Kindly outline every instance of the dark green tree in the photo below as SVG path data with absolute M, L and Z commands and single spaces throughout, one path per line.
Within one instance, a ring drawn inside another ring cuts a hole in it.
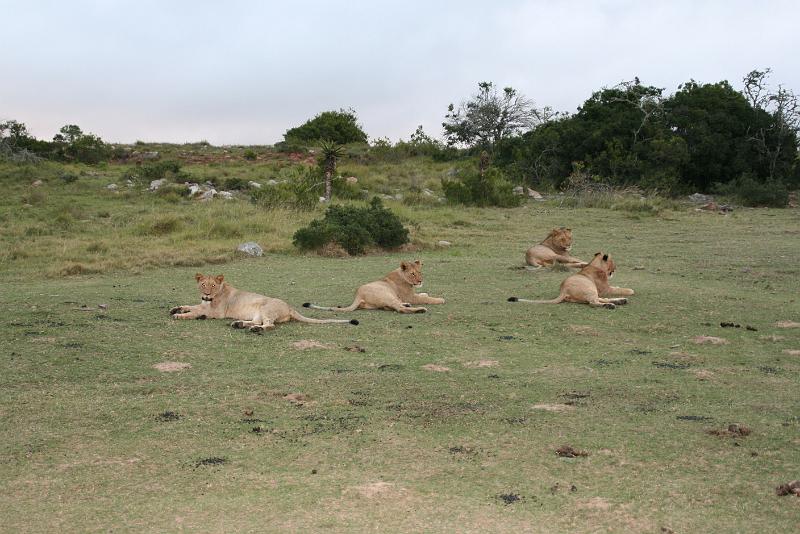
M 288 130 L 284 135 L 286 143 L 311 143 L 323 140 L 329 140 L 338 144 L 359 143 L 367 143 L 368 136 L 359 125 L 355 111 L 351 109 L 347 110 L 342 109 L 338 111 L 326 111 L 319 114 L 302 125 Z

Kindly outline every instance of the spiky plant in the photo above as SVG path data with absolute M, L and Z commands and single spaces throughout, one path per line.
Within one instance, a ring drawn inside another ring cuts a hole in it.
M 331 200 L 332 178 L 336 168 L 337 160 L 341 158 L 344 154 L 344 147 L 330 140 L 325 140 L 320 143 L 320 147 L 322 158 L 321 162 L 325 176 L 325 199 L 327 203 Z

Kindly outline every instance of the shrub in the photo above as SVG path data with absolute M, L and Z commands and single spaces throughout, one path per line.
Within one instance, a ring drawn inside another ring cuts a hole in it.
M 312 142 L 327 139 L 341 145 L 351 143 L 367 143 L 367 136 L 358 123 L 354 109 L 337 111 L 325 111 L 300 126 L 290 129 L 284 134 L 285 140 L 288 144 L 300 142 Z
M 248 181 L 244 179 L 236 177 L 230 177 L 223 180 L 219 181 L 219 186 L 224 190 L 229 190 L 227 191 L 235 190 L 239 191 L 246 190 L 250 188 Z
M 339 205 L 329 207 L 323 219 L 315 219 L 307 227 L 299 229 L 294 235 L 293 244 L 302 249 L 321 249 L 326 245 L 336 243 L 352 255 L 363 254 L 369 247 L 394 248 L 409 242 L 409 235 L 397 216 L 383 206 L 379 198 L 374 197 L 368 207 L 347 206 Z
M 155 180 L 165 178 L 175 179 L 185 177 L 181 172 L 181 166 L 180 162 L 167 160 L 168 161 L 159 161 L 146 163 L 131 171 L 132 174 L 146 180 Z
M 251 192 L 251 201 L 258 205 L 268 208 L 283 208 L 303 210 L 309 210 L 317 205 L 322 191 L 322 184 L 315 168 L 302 168 L 287 175 L 286 181 L 271 186 L 266 185 Z
M 460 179 L 442 179 L 443 192 L 450 203 L 480 206 L 515 207 L 522 204 L 524 197 L 513 194 L 513 186 L 505 177 L 501 171 L 495 168 L 489 168 L 482 175 L 478 172 L 465 173 Z
M 66 183 L 72 183 L 78 180 L 79 176 L 76 174 L 72 173 L 68 171 L 63 171 L 63 172 L 59 174 L 59 179 Z
M 786 185 L 780 180 L 770 179 L 760 182 L 747 172 L 736 179 L 724 184 L 718 183 L 714 185 L 714 191 L 719 194 L 730 197 L 745 206 L 756 207 L 787 207 L 789 195 Z
M 252 161 L 256 160 L 257 156 L 256 152 L 251 149 L 249 149 L 244 151 L 243 155 L 244 159 L 251 161 Z

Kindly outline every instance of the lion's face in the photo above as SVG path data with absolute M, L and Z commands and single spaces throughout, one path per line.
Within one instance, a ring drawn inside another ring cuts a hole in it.
M 401 262 L 400 268 L 403 277 L 408 283 L 415 287 L 420 287 L 423 282 L 423 277 L 421 269 L 423 263 L 416 259 L 414 262 Z
M 568 251 L 572 248 L 573 242 L 573 236 L 571 228 L 560 227 L 562 228 L 555 228 L 551 231 L 550 236 L 554 244 L 559 247 L 563 249 Z
M 205 302 L 212 302 L 222 289 L 224 277 L 223 275 L 213 276 L 206 276 L 200 273 L 194 275 L 201 293 L 201 300 Z
M 594 257 L 590 264 L 591 265 L 600 269 L 607 273 L 609 279 L 611 279 L 616 269 L 615 261 L 607 254 L 601 252 L 597 252 Z

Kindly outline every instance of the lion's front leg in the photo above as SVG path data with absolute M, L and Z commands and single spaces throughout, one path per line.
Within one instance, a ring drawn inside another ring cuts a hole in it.
M 603 296 L 612 296 L 610 297 L 618 296 L 622 297 L 623 296 L 630 296 L 634 295 L 634 290 L 629 288 L 625 288 L 612 286 L 608 286 L 610 287 L 603 293 Z
M 430 296 L 426 293 L 420 293 L 411 295 L 410 303 L 415 304 L 445 304 L 445 299 Z
M 564 265 L 568 267 L 581 268 L 586 267 L 587 263 L 577 258 L 566 255 L 557 255 L 555 258 L 557 262 Z
M 188 306 L 177 306 L 171 309 L 170 313 L 174 319 L 206 319 L 208 315 L 207 312 L 207 306 L 200 304 L 202 305 Z

